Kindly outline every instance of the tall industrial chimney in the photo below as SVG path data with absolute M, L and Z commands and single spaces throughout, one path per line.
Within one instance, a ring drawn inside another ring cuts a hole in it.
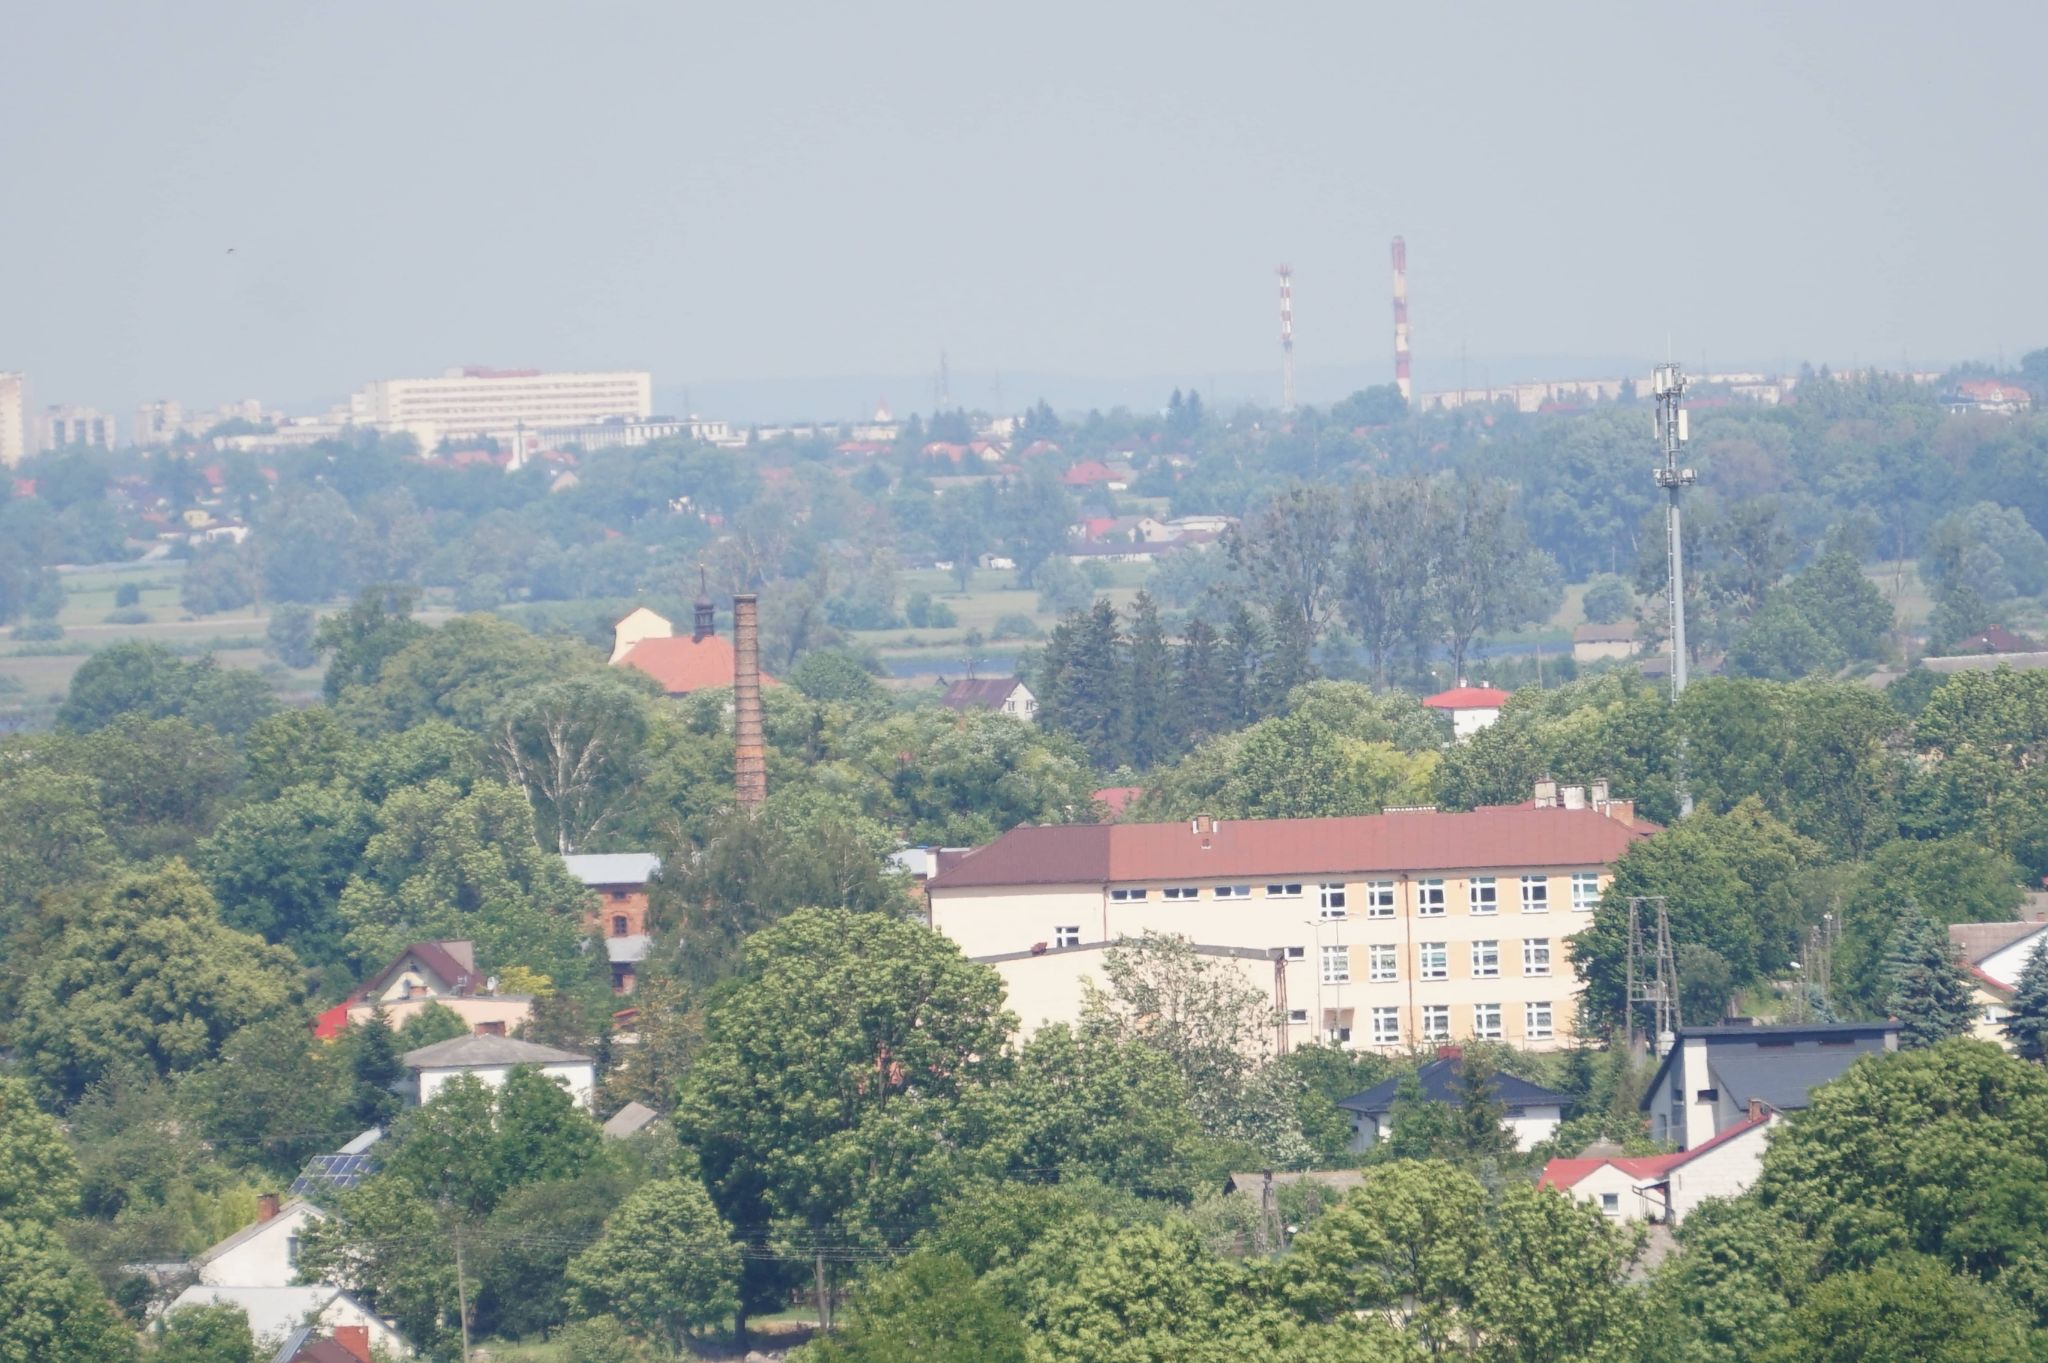
M 1283 411 L 1290 413 L 1295 410 L 1295 385 L 1294 380 L 1292 303 L 1291 282 L 1292 270 L 1290 265 L 1282 264 L 1275 269 L 1279 278 L 1280 338 L 1283 357 Z
M 734 697 L 736 725 L 735 777 L 737 801 L 742 808 L 756 809 L 765 802 L 767 787 L 761 692 L 757 598 L 754 593 L 737 594 L 733 601 L 735 665 Z
M 1403 401 L 1412 403 L 1413 397 L 1410 364 L 1409 327 L 1407 299 L 1405 243 L 1402 237 L 1397 236 L 1392 240 L 1392 259 L 1395 383 Z

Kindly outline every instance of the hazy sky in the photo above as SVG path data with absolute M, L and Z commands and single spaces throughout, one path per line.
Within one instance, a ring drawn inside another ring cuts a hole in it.
M 1267 371 L 1277 364 L 1274 264 L 1294 265 L 1299 360 L 1329 384 L 1389 376 L 1388 238 L 1407 236 L 1418 375 L 1453 383 L 1461 344 L 1477 367 L 1510 357 L 1661 356 L 1669 335 L 1688 363 L 1814 359 L 1928 363 L 2048 345 L 2045 5 L 1551 5 L 1091 3 L 778 4 L 89 2 L 0 0 L 0 369 L 26 369 L 37 399 L 117 406 L 158 395 L 300 404 L 339 398 L 362 381 L 468 364 L 651 368 L 662 387 L 929 372 L 943 346 L 957 370 L 1016 374 L 1010 397 L 1045 374 L 1106 379 Z

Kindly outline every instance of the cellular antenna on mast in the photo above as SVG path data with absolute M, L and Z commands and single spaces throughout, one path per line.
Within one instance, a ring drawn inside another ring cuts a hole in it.
M 1280 340 L 1283 358 L 1283 411 L 1290 413 L 1295 410 L 1295 391 L 1293 361 L 1293 335 L 1291 289 L 1292 268 L 1284 262 L 1275 269 L 1279 278 L 1280 324 Z
M 1670 623 L 1672 698 L 1681 696 L 1687 681 L 1687 661 L 1681 521 L 1681 497 L 1683 490 L 1696 482 L 1696 471 L 1678 463 L 1689 437 L 1687 415 L 1681 401 L 1688 381 L 1677 362 L 1668 362 L 1655 367 L 1653 385 L 1656 407 L 1655 427 L 1663 463 L 1654 471 L 1657 484 L 1668 492 L 1667 529 L 1668 590 Z

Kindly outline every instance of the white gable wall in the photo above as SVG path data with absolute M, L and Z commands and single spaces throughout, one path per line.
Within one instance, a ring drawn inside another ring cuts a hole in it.
M 1674 1220 L 1681 1220 L 1708 1198 L 1733 1198 L 1745 1192 L 1758 1179 L 1770 1129 L 1783 1119 L 1774 1113 L 1767 1122 L 1749 1129 L 1705 1151 L 1670 1171 L 1670 1198 Z
M 2044 925 L 2041 929 L 2032 934 L 1994 952 L 1978 963 L 1979 969 L 2008 987 L 2013 986 L 2036 948 L 2048 942 L 2048 925 Z
M 293 1285 L 298 1279 L 294 1261 L 295 1241 L 308 1222 L 324 1219 L 325 1214 L 309 1203 L 297 1202 L 257 1228 L 254 1234 L 204 1263 L 199 1270 L 199 1281 L 205 1285 L 233 1287 L 281 1287 Z

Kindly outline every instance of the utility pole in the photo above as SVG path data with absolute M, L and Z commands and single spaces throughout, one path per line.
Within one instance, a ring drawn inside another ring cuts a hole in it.
M 1687 415 L 1681 401 L 1688 381 L 1676 361 L 1656 366 L 1653 385 L 1657 407 L 1656 430 L 1663 464 L 1655 470 L 1656 483 L 1668 493 L 1667 529 L 1668 589 L 1670 613 L 1672 695 L 1675 701 L 1682 693 L 1687 681 L 1687 654 L 1681 526 L 1681 494 L 1696 481 L 1696 471 L 1679 465 L 1679 458 L 1688 439 Z
M 463 1212 L 456 1210 L 453 1217 L 453 1233 L 457 1272 L 457 1281 L 461 1334 L 461 1354 L 463 1363 L 470 1363 L 471 1356 L 470 1323 L 467 1300 L 463 1229 Z

